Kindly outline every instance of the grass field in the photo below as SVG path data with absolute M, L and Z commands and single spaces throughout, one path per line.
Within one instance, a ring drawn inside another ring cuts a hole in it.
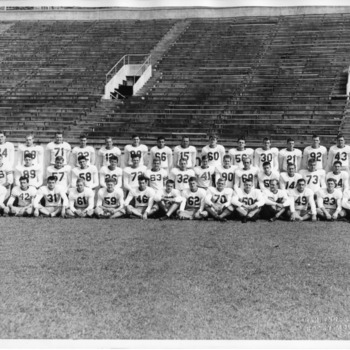
M 262 222 L 243 224 L 236 222 L 194 222 L 120 219 L 116 221 L 83 219 L 72 220 L 20 218 L 2 218 L 0 236 L 1 304 L 0 338 L 117 339 L 350 339 L 350 223 L 272 223 Z

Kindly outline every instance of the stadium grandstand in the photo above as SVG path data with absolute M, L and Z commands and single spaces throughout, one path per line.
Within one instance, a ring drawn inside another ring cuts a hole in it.
M 287 137 L 295 138 L 297 147 L 303 148 L 313 133 L 320 135 L 324 144 L 329 147 L 340 130 L 346 135 L 349 130 L 347 96 L 350 9 L 347 13 L 343 7 L 321 8 L 264 8 L 226 9 L 226 15 L 222 18 L 222 8 L 210 9 L 210 17 L 206 8 L 185 8 L 183 13 L 177 9 L 168 9 L 166 18 L 149 9 L 115 9 L 35 7 L 14 11 L 15 6 L 7 6 L 0 14 L 1 76 L 0 129 L 7 131 L 9 141 L 20 142 L 29 131 L 34 131 L 39 142 L 46 143 L 52 139 L 56 130 L 64 129 L 67 141 L 73 145 L 78 144 L 78 135 L 85 131 L 95 146 L 102 145 L 105 135 L 115 136 L 117 146 L 125 146 L 133 133 L 140 133 L 146 145 L 153 145 L 158 135 L 165 135 L 170 146 L 175 146 L 183 134 L 191 135 L 195 146 L 203 147 L 211 133 L 218 134 L 222 145 L 232 147 L 239 136 L 244 136 L 250 146 L 256 147 L 265 136 L 270 136 L 275 146 L 283 146 Z M 152 73 L 134 93 L 133 86 L 140 76 L 126 76 L 109 96 L 105 89 L 109 70 L 124 57 L 137 60 L 140 65 L 148 60 Z M 137 11 L 140 19 L 118 19 L 122 15 L 126 18 L 134 16 Z M 8 4 L 19 5 L 14 0 Z M 139 14 L 146 11 L 147 17 Z

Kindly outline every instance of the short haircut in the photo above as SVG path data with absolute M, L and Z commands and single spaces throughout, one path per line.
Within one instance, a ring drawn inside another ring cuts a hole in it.
M 76 181 L 76 184 L 81 183 L 83 183 L 85 186 L 85 182 L 84 179 L 80 178 L 79 177 Z
M 295 163 L 289 162 L 287 164 L 287 168 L 293 166 L 295 167 L 296 166 Z
M 344 138 L 344 135 L 341 133 L 339 133 L 336 138 L 337 140 L 341 138 Z
M 247 178 L 244 183 L 251 182 L 249 183 L 253 183 L 253 180 L 249 178 Z
M 174 186 L 175 186 L 175 181 L 170 179 L 169 178 L 166 182 L 166 185 L 171 184 Z
M 163 136 L 159 136 L 157 139 L 157 141 L 164 140 L 165 140 L 165 137 Z
M 341 162 L 337 160 L 338 161 L 336 161 L 332 164 L 334 165 L 338 164 L 338 165 L 342 166 L 342 162 Z
M 310 164 L 317 163 L 316 159 L 313 157 L 308 160 L 308 164 Z
M 155 157 L 154 159 L 153 157 L 153 162 L 157 161 L 161 162 L 161 158 L 159 157 Z
M 28 183 L 29 182 L 29 178 L 24 176 L 22 176 L 19 178 L 19 182 L 24 181 L 26 181 Z
M 246 141 L 245 137 L 243 136 L 242 136 L 238 138 L 237 142 L 242 141 Z
M 64 161 L 64 157 L 60 156 L 58 156 L 55 158 L 55 162 L 58 161 L 62 161 L 60 160 Z
M 186 164 L 188 160 L 187 159 L 182 157 L 183 158 L 180 158 L 179 162 L 184 161 L 186 161 Z
M 33 159 L 32 154 L 30 153 L 26 153 L 24 156 L 24 158 L 28 158 Z
M 110 136 L 106 136 L 105 139 L 105 141 L 110 140 L 112 140 L 112 137 Z
M 297 180 L 297 184 L 301 183 L 303 183 L 301 182 L 306 183 L 306 180 L 303 178 Z
M 47 182 L 51 181 L 55 181 L 55 183 L 58 179 L 57 176 L 54 176 L 52 175 L 47 178 Z
M 87 138 L 87 134 L 83 133 L 81 133 L 79 137 L 80 139 Z
M 215 134 L 213 134 L 209 136 L 209 139 L 218 139 L 218 136 Z
M 207 155 L 203 155 L 201 158 L 201 160 L 208 160 L 209 159 Z
M 197 184 L 197 178 L 192 176 L 192 177 L 189 178 L 188 182 L 196 182 Z
M 6 135 L 5 131 L 0 130 L 0 134 L 3 134 L 5 137 Z
M 332 178 L 328 178 L 327 181 L 328 182 L 333 182 L 335 185 L 337 183 L 336 179 Z
M 131 159 L 133 159 L 137 158 L 141 159 L 141 156 L 137 153 L 133 153 L 135 154 L 131 154 Z
M 134 136 L 133 134 L 131 138 L 133 139 L 136 138 L 140 138 L 138 134 L 134 134 Z
M 312 138 L 318 138 L 320 137 L 316 134 L 314 134 L 313 133 Z
M 264 162 L 263 162 L 262 166 L 263 164 L 263 167 L 267 166 L 271 166 L 271 163 L 268 161 Z
M 263 138 L 263 142 L 267 141 L 271 141 L 272 140 L 268 137 L 264 137 L 266 138 Z
M 138 179 L 139 182 L 144 181 L 148 181 L 148 180 L 144 175 L 140 175 L 139 174 Z
M 118 157 L 116 155 L 112 155 L 109 157 L 109 161 L 116 160 L 114 161 L 118 161 Z
M 78 162 L 82 160 L 87 160 L 87 159 L 84 155 L 80 155 L 77 160 L 78 160 Z
M 63 135 L 63 131 L 61 130 L 55 132 L 55 136 L 60 135 L 64 136 Z
M 225 183 L 226 181 L 224 178 L 220 177 L 219 179 L 218 177 L 217 183 L 220 182 L 221 182 Z
M 231 161 L 232 160 L 231 156 L 227 154 L 228 155 L 224 155 L 223 159 L 229 159 Z
M 287 144 L 289 142 L 294 142 L 294 139 L 292 138 L 288 138 L 287 140 Z
M 182 138 L 182 140 L 186 138 L 190 139 L 189 138 L 189 136 L 187 135 L 183 135 Z
M 113 177 L 110 177 L 105 180 L 106 185 L 107 183 L 111 183 L 111 182 L 115 184 L 117 183 L 117 179 Z
M 270 179 L 269 182 L 270 184 L 274 182 L 276 182 L 277 187 L 279 184 L 279 180 L 277 179 Z

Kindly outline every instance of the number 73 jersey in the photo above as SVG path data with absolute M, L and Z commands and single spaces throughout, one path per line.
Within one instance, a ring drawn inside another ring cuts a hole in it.
M 305 180 L 306 182 L 306 188 L 307 188 L 311 189 L 315 194 L 320 188 L 324 188 L 326 187 L 325 180 L 325 170 L 321 169 L 319 169 L 313 172 L 304 169 L 299 172 Z

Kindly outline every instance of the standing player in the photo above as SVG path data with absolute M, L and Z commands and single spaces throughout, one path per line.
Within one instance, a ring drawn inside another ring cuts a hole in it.
M 112 156 L 117 158 L 117 163 L 121 164 L 120 160 L 121 158 L 121 150 L 117 147 L 113 145 L 113 141 L 112 137 L 108 136 L 105 139 L 105 145 L 100 148 L 98 152 L 98 165 L 100 168 L 104 166 L 109 166 L 110 164 L 110 160 Z
M 209 213 L 204 210 L 205 202 L 206 192 L 203 188 L 198 188 L 197 181 L 195 177 L 191 177 L 189 180 L 189 188 L 185 189 L 182 194 L 183 199 L 182 200 L 180 207 L 178 211 L 178 216 L 181 220 L 186 219 L 192 220 L 195 219 L 202 219 L 207 217 Z
M 307 169 L 307 165 L 310 158 L 314 158 L 316 160 L 317 164 L 316 168 L 319 169 L 326 169 L 327 161 L 327 150 L 325 146 L 320 145 L 320 139 L 318 135 L 314 134 L 312 137 L 312 142 L 311 146 L 307 146 L 304 150 L 303 152 L 302 169 Z
M 190 145 L 190 139 L 188 136 L 184 135 L 182 138 L 181 144 L 175 147 L 174 152 L 174 167 L 179 167 L 180 165 L 180 159 L 184 159 L 187 160 L 187 168 L 194 168 L 196 164 L 196 161 L 197 151 L 195 147 Z
M 80 156 L 84 156 L 87 160 L 88 165 L 95 165 L 95 150 L 92 146 L 88 146 L 87 143 L 87 135 L 83 133 L 84 134 L 80 134 L 80 142 L 79 146 L 74 147 L 72 151 L 71 158 L 71 163 L 72 167 L 75 167 L 79 165 L 78 161 L 78 157 Z
M 54 165 L 50 165 L 47 169 L 47 175 L 56 177 L 57 179 L 56 185 L 61 186 L 65 193 L 68 193 L 68 188 L 70 187 L 71 181 L 71 166 L 67 165 L 64 165 L 64 158 L 60 156 L 57 156 L 55 160 L 55 164 Z
M 329 221 L 333 221 L 338 219 L 338 217 L 343 217 L 347 214 L 342 209 L 341 200 L 342 202 L 342 193 L 340 189 L 335 188 L 336 184 L 336 180 L 330 177 L 327 181 L 327 188 L 320 189 L 316 194 L 317 198 L 317 213 L 320 218 Z
M 325 180 L 325 170 L 321 169 L 316 170 L 316 160 L 312 158 L 308 160 L 308 169 L 306 170 L 304 169 L 300 170 L 300 173 L 305 180 L 306 182 L 306 188 L 310 188 L 315 194 L 320 188 L 324 188 L 326 187 Z
M 95 211 L 95 215 L 99 218 L 109 218 L 109 219 L 121 217 L 125 215 L 124 200 L 124 195 L 123 191 L 120 187 L 118 188 L 115 187 L 117 181 L 111 177 L 106 180 L 106 187 L 100 188 L 98 192 L 98 197 L 96 206 Z
M 33 164 L 32 154 L 28 153 L 24 156 L 24 165 L 18 165 L 15 170 L 15 184 L 19 186 L 19 182 L 20 178 L 24 177 L 28 178 L 29 184 L 29 186 L 34 186 L 37 190 L 43 183 L 42 165 L 37 164 Z
M 298 149 L 294 148 L 295 141 L 291 138 L 287 139 L 287 148 L 280 150 L 279 155 L 279 168 L 281 172 L 286 172 L 287 170 L 287 164 L 290 163 L 294 163 L 296 167 L 296 171 L 298 172 L 301 166 L 302 154 L 302 152 Z
M 225 181 L 223 178 L 219 178 L 216 183 L 216 187 L 210 187 L 207 192 L 205 200 L 205 209 L 211 217 L 212 217 L 216 220 L 221 221 L 227 221 L 227 217 L 233 212 L 233 208 L 231 204 L 231 201 L 233 193 L 233 189 L 225 187 Z
M 93 214 L 95 192 L 90 188 L 84 186 L 85 182 L 82 178 L 78 178 L 76 182 L 76 188 L 71 188 L 69 191 L 69 207 L 66 211 L 67 217 L 91 217 Z
M 295 189 L 289 193 L 290 198 L 291 196 L 290 210 L 288 211 L 288 215 L 291 221 L 305 221 L 311 219 L 312 221 L 316 221 L 316 205 L 314 199 L 314 192 L 310 189 L 306 187 L 306 182 L 304 178 L 297 180 L 297 185 Z
M 96 166 L 92 165 L 88 165 L 87 158 L 84 156 L 79 156 L 78 159 L 79 166 L 72 169 L 72 175 L 71 186 L 75 188 L 78 177 L 84 180 L 85 180 L 85 186 L 92 189 L 96 189 L 99 185 L 98 172 Z
M 0 184 L 10 191 L 10 188 L 14 181 L 12 168 L 7 164 L 4 163 L 2 154 L 0 154 Z M 10 194 L 9 192 L 8 195 Z
M 244 187 L 244 183 L 248 180 L 252 181 L 253 188 L 257 188 L 257 178 L 259 170 L 258 168 L 252 166 L 250 158 L 243 158 L 243 168 L 238 168 L 235 173 L 235 178 L 234 189 L 236 190 L 239 188 L 243 189 Z
M 344 136 L 342 134 L 338 134 L 337 138 L 337 144 L 330 147 L 328 155 L 327 170 L 330 172 L 335 161 L 340 161 L 342 165 L 341 170 L 349 171 L 350 148 L 350 146 L 346 145 Z
M 225 150 L 224 146 L 220 145 L 217 144 L 218 138 L 216 135 L 211 135 L 209 138 L 209 144 L 202 148 L 201 156 L 202 156 L 206 155 L 208 158 L 208 162 L 209 166 L 213 166 L 214 168 L 220 166 L 222 166 L 224 156 L 226 151 Z
M 195 174 L 197 178 L 198 187 L 203 188 L 206 190 L 214 183 L 214 179 L 215 167 L 213 166 L 208 165 L 209 163 L 209 158 L 206 154 L 201 157 L 201 166 L 196 166 L 194 169 Z
M 5 214 L 4 210 L 6 205 L 5 204 L 4 202 L 7 197 L 7 190 L 4 186 L 0 185 L 0 214 L 3 215 Z
M 242 223 L 247 223 L 248 220 L 253 221 L 257 220 L 262 207 L 265 203 L 264 198 L 262 193 L 259 189 L 253 188 L 253 182 L 251 179 L 247 179 L 244 183 L 243 191 L 241 188 L 237 188 L 234 193 L 231 202 L 241 219 Z M 247 160 L 251 161 L 249 158 Z
M 143 176 L 144 176 L 147 170 L 146 166 L 144 165 L 140 165 L 140 155 L 138 154 L 134 154 L 131 156 L 132 162 L 132 166 L 124 168 L 123 175 L 123 182 L 125 191 L 131 191 L 132 189 L 136 189 L 139 185 L 138 177 L 142 175 Z
M 47 144 L 46 151 L 47 154 L 46 158 L 48 161 L 50 165 L 54 165 L 56 157 L 59 156 L 63 157 L 64 161 L 64 165 L 68 164 L 69 157 L 71 152 L 71 147 L 67 142 L 63 141 L 63 132 L 59 131 L 55 133 L 55 140 Z
M 263 163 L 263 171 L 259 171 L 258 176 L 258 181 L 260 190 L 265 191 L 263 190 L 269 189 L 271 180 L 279 180 L 280 174 L 276 171 L 272 171 L 271 168 L 271 164 L 270 162 L 267 162 Z
M 132 138 L 132 144 L 126 145 L 124 149 L 124 161 L 125 167 L 133 165 L 132 164 L 132 156 L 137 154 L 139 156 L 140 160 L 140 165 L 145 165 L 147 160 L 148 147 L 144 144 L 140 144 L 140 137 L 137 135 L 133 135 Z
M 65 217 L 66 209 L 68 206 L 68 199 L 66 194 L 64 190 L 60 186 L 56 186 L 57 177 L 53 176 L 49 176 L 47 179 L 47 186 L 40 187 L 34 200 L 34 216 L 37 217 L 41 214 L 46 217 L 55 217 L 59 215 L 63 218 Z M 42 198 L 44 201 L 44 205 L 41 204 Z
M 267 137 L 263 139 L 263 147 L 257 148 L 254 153 L 254 166 L 260 169 L 261 170 L 263 170 L 263 163 L 267 161 L 271 163 L 272 170 L 274 170 L 278 171 L 278 156 L 279 152 L 277 148 L 271 148 L 271 140 Z
M 162 190 L 168 177 L 167 171 L 163 168 L 160 167 L 161 163 L 161 159 L 159 158 L 153 158 L 153 165 L 152 169 L 147 169 L 145 173 L 145 177 L 149 180 L 149 186 L 155 190 L 156 191 Z
M 100 187 L 107 187 L 106 184 L 106 180 L 110 178 L 112 178 L 116 180 L 116 182 L 115 187 L 120 188 L 122 187 L 122 182 L 123 180 L 122 176 L 123 174 L 123 170 L 117 166 L 118 164 L 118 157 L 114 155 L 110 155 L 109 160 L 110 164 L 101 167 L 99 174 Z
M 150 216 L 154 214 L 158 209 L 157 207 L 153 207 L 155 192 L 153 189 L 147 186 L 147 178 L 142 175 L 138 175 L 138 181 L 139 185 L 135 188 L 130 191 L 125 201 L 126 213 L 129 215 L 135 216 L 142 219 L 146 219 Z M 134 205 L 129 204 L 134 200 Z M 133 156 L 138 156 L 137 154 Z
M 34 143 L 34 135 L 32 134 L 28 134 L 25 139 L 25 143 L 23 144 L 19 144 L 18 149 L 18 153 L 17 157 L 18 161 L 18 165 L 24 165 L 24 157 L 28 154 L 30 154 L 35 165 L 40 165 L 42 168 L 44 165 L 44 151 L 42 146 L 36 145 Z
M 287 172 L 282 172 L 280 175 L 280 179 L 279 183 L 280 185 L 280 189 L 285 189 L 288 193 L 296 188 L 297 181 L 303 177 L 298 173 L 296 173 L 296 169 L 295 164 L 291 163 L 290 162 L 287 166 Z
M 237 148 L 233 148 L 229 150 L 229 154 L 232 158 L 233 162 L 233 165 L 239 166 L 239 167 L 243 168 L 243 158 L 247 157 L 251 159 L 251 163 L 254 164 L 254 150 L 251 148 L 246 148 L 246 141 L 244 137 L 240 137 L 237 142 L 238 144 Z
M 262 210 L 261 216 L 268 220 L 272 222 L 280 218 L 286 211 L 289 206 L 290 208 L 290 200 L 286 191 L 284 190 L 278 189 L 278 180 L 271 178 L 269 186 L 263 193 L 265 200 L 265 204 Z
M 182 195 L 182 190 L 189 188 L 189 180 L 191 177 L 195 177 L 195 173 L 193 169 L 188 169 L 187 166 L 187 159 L 183 158 L 181 160 L 180 158 L 179 168 L 175 167 L 170 171 L 169 178 L 172 179 L 175 183 L 175 189 L 179 190 Z
M 150 158 L 149 165 L 152 166 L 154 158 L 160 158 L 161 162 L 160 167 L 168 172 L 171 169 L 173 162 L 172 150 L 167 146 L 165 146 L 165 139 L 163 136 L 159 136 L 157 140 L 157 145 L 151 148 L 150 153 Z
M 226 154 L 223 158 L 223 166 L 220 166 L 216 167 L 215 172 L 215 179 L 222 178 L 225 180 L 225 187 L 227 188 L 231 188 L 233 189 L 234 184 L 235 172 L 237 168 L 237 166 L 235 166 L 231 165 L 231 156 Z
M 163 215 L 159 220 L 166 220 L 173 216 L 176 212 L 179 207 L 181 202 L 182 202 L 182 198 L 179 191 L 175 189 L 175 185 L 174 181 L 169 179 L 166 182 L 165 188 L 157 192 L 154 197 L 154 201 L 158 207 L 158 211 Z
M 14 144 L 6 141 L 6 136 L 4 131 L 0 131 L 0 154 L 2 155 L 3 159 L 3 163 L 7 165 L 11 169 L 13 169 L 14 165 L 14 154 L 15 156 Z
M 342 192 L 346 191 L 349 187 L 349 176 L 348 172 L 341 170 L 341 166 L 342 166 L 340 161 L 335 161 L 333 164 L 333 170 L 332 172 L 328 172 L 326 176 L 326 181 L 330 178 L 334 179 L 336 182 L 336 188 L 339 188 Z
M 12 191 L 11 195 L 8 201 L 7 205 L 4 209 L 4 214 L 12 214 L 16 216 L 32 216 L 34 209 L 33 205 L 33 201 L 36 195 L 37 191 L 33 186 L 29 186 L 28 179 L 27 177 L 21 177 L 19 180 L 19 186 L 15 186 Z

